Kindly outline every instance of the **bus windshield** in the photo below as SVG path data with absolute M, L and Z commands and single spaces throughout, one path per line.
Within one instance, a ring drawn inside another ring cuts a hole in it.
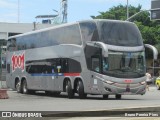
M 121 78 L 136 78 L 141 77 L 145 75 L 145 59 L 144 52 L 116 52 L 110 51 L 108 56 L 107 58 L 103 58 L 103 66 L 102 68 L 103 74 L 110 76 Z

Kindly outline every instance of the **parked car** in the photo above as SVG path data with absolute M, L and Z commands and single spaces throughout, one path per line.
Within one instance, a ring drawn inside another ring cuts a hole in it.
M 160 90 L 160 76 L 156 78 L 155 84 L 157 88 L 157 90 Z

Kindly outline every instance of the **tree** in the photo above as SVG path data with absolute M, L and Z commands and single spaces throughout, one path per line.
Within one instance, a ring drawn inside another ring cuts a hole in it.
M 92 18 L 97 19 L 109 19 L 122 20 L 126 20 L 127 18 L 126 9 L 127 11 L 126 6 L 120 5 L 116 6 L 114 6 L 114 7 L 109 9 L 109 11 L 103 12 L 98 12 L 101 14 L 97 16 L 91 16 Z M 140 11 L 141 10 L 141 6 L 139 5 L 138 7 L 134 7 L 130 5 L 129 8 L 129 16 L 131 16 Z
M 135 21 L 133 22 L 138 26 L 140 30 L 145 44 L 151 44 L 157 46 L 159 46 L 160 49 L 160 22 L 158 21 L 151 21 L 150 18 L 150 13 L 148 12 L 142 12 L 141 14 L 137 16 L 133 19 L 131 19 Z M 109 11 L 103 12 L 98 12 L 101 14 L 97 16 L 90 16 L 94 19 L 108 19 L 121 20 L 125 20 L 128 18 L 126 17 L 127 15 L 126 13 L 127 7 L 122 5 L 117 5 L 119 6 L 115 6 L 109 9 Z M 135 7 L 130 5 L 129 8 L 129 16 L 131 16 L 140 11 L 142 7 L 141 5 L 138 5 L 138 7 Z

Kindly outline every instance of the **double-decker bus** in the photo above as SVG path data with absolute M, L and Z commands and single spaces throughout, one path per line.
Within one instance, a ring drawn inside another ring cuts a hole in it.
M 77 22 L 70 24 L 64 24 L 41 30 L 34 31 L 27 33 L 10 37 L 7 44 L 7 80 L 7 86 L 20 93 L 27 94 L 36 91 L 44 91 L 47 93 L 51 93 L 54 95 L 58 95 L 62 92 L 67 92 L 68 98 L 73 98 L 76 92 L 81 99 L 86 97 L 87 94 L 98 95 L 103 95 L 103 98 L 108 98 L 109 95 L 115 95 L 116 99 L 120 99 L 122 95 L 127 94 L 127 95 L 138 94 L 143 95 L 146 91 L 145 72 L 146 74 L 145 54 L 145 50 L 142 38 L 139 30 L 135 24 L 127 21 L 107 20 L 97 20 L 89 20 Z

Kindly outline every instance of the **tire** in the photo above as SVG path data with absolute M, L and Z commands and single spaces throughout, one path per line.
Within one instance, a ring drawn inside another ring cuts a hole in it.
M 77 93 L 79 94 L 79 98 L 82 99 L 86 98 L 87 94 L 84 93 L 84 86 L 81 80 L 77 82 Z
M 22 93 L 22 87 L 19 79 L 16 83 L 16 85 L 15 85 L 17 93 Z
M 159 84 L 156 84 L 157 91 L 158 90 L 160 90 L 160 88 Z
M 24 94 L 28 94 L 29 92 L 28 87 L 27 89 L 27 84 L 26 80 L 23 80 L 22 85 L 22 93 Z
M 68 98 L 71 99 L 74 97 L 74 92 L 72 88 L 72 86 L 70 80 L 68 80 L 66 84 L 66 91 L 68 95 Z
M 117 98 L 115 99 L 121 99 L 121 95 L 119 94 L 118 93 L 115 97 Z
M 109 95 L 103 95 L 103 99 L 108 99 Z

